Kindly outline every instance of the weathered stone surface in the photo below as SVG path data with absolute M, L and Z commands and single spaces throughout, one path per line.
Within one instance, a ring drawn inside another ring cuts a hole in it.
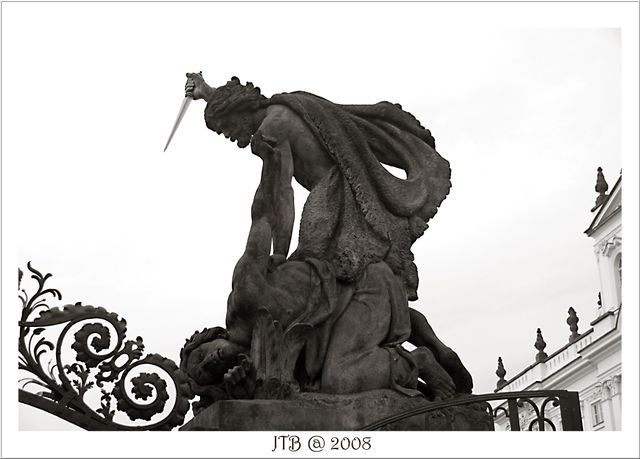
M 305 92 L 283 93 L 267 98 L 251 83 L 242 84 L 236 76 L 219 88 L 208 86 L 200 73 L 188 73 L 186 96 L 206 100 L 205 119 L 208 128 L 251 150 L 262 162 L 262 174 L 251 208 L 251 225 L 245 251 L 234 268 L 224 329 L 217 327 L 194 333 L 181 352 L 181 369 L 189 376 L 193 391 L 201 397 L 193 407 L 197 417 L 214 404 L 206 428 L 239 429 L 250 419 L 254 429 L 275 428 L 278 422 L 293 422 L 292 428 L 319 428 L 314 423 L 325 422 L 328 429 L 351 429 L 379 419 L 383 413 L 394 414 L 428 400 L 444 400 L 472 392 L 473 380 L 455 352 L 438 338 L 424 315 L 408 305 L 417 299 L 418 274 L 411 247 L 426 229 L 451 188 L 449 163 L 435 150 L 435 140 L 419 121 L 398 104 L 342 105 Z M 309 191 L 300 220 L 298 247 L 289 255 L 294 219 L 293 178 Z M 457 424 L 455 411 L 447 411 L 444 422 L 437 415 L 412 421 L 404 428 L 419 429 Z M 383 163 L 405 170 L 407 179 L 398 178 L 383 167 Z M 370 398 L 368 391 L 392 392 L 396 398 Z M 407 341 L 416 347 L 410 351 L 403 346 Z
M 181 429 L 187 431 L 222 430 L 227 431 L 306 431 L 357 430 L 383 418 L 413 408 L 429 404 L 424 398 L 404 396 L 392 390 L 377 390 L 351 395 L 335 395 L 315 393 L 302 393 L 290 400 L 228 400 L 220 401 L 202 411 Z M 493 430 L 493 423 L 489 414 L 478 405 L 450 407 L 415 416 L 386 426 L 382 430 L 420 431 L 424 430 L 445 431 L 464 431 Z

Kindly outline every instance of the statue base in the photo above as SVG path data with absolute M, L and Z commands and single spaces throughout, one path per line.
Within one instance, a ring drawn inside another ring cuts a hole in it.
M 430 404 L 426 399 L 419 397 L 411 398 L 390 390 L 377 390 L 363 393 L 342 395 L 311 393 L 297 393 L 294 398 L 286 400 L 229 400 L 219 401 L 201 412 L 181 428 L 182 431 L 325 431 L 358 430 L 387 416 L 394 415 L 406 410 Z M 411 417 L 385 426 L 381 430 L 418 431 L 487 431 L 494 430 L 492 417 L 480 403 L 471 405 L 447 407 Z

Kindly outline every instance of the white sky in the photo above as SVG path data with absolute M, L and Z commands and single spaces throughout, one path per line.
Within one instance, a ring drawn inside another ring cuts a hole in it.
M 597 167 L 602 166 L 610 186 L 616 182 L 625 154 L 625 200 L 637 187 L 637 129 L 631 122 L 631 143 L 623 144 L 623 70 L 637 72 L 637 60 L 623 61 L 620 50 L 637 38 L 637 18 L 629 20 L 628 5 L 470 4 L 174 4 L 6 3 L 2 5 L 3 125 L 3 287 L 15 285 L 15 266 L 31 260 L 35 268 L 55 274 L 49 284 L 61 290 L 64 304 L 79 301 L 115 311 L 128 321 L 128 337 L 143 336 L 147 350 L 177 360 L 180 348 L 194 330 L 223 324 L 232 270 L 243 250 L 250 221 L 250 204 L 260 176 L 261 160 L 205 128 L 202 101 L 193 102 L 166 154 L 162 151 L 183 97 L 184 72 L 201 70 L 209 84 L 222 85 L 233 75 L 262 87 L 264 95 L 304 89 L 338 103 L 399 102 L 433 132 L 439 153 L 451 162 L 453 188 L 423 237 L 413 246 L 420 277 L 418 308 L 428 317 L 438 335 L 456 350 L 474 377 L 476 394 L 493 391 L 497 356 L 503 357 L 509 378 L 534 360 L 535 329 L 541 327 L 550 352 L 565 344 L 570 332 L 565 322 L 569 306 L 576 308 L 583 332 L 594 317 L 599 287 L 591 240 L 583 233 L 591 221 Z M 43 416 L 22 409 L 21 429 L 48 426 Z M 3 324 L 14 324 L 17 313 L 3 294 Z M 300 208 L 305 195 L 299 185 L 296 206 Z

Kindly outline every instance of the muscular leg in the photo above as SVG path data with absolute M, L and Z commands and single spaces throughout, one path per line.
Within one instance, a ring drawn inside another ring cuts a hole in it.
M 391 323 L 391 302 L 389 279 L 395 277 L 387 265 L 380 263 L 368 267 L 362 280 L 357 284 L 356 289 L 346 309 L 334 325 L 322 372 L 321 388 L 322 392 L 339 393 L 352 393 L 392 387 L 392 352 L 381 347 L 388 334 Z M 399 363 L 405 362 L 401 357 Z
M 364 391 L 391 387 L 391 371 L 392 365 L 390 352 L 378 346 L 386 334 L 380 322 L 372 320 L 371 311 L 362 303 L 350 304 L 332 331 L 331 342 L 328 349 L 322 372 L 321 387 L 322 392 L 335 393 L 355 393 Z
M 424 347 L 433 352 L 433 355 L 442 368 L 450 375 L 455 384 L 456 392 L 461 393 L 472 393 L 473 383 L 471 376 L 464 366 L 456 353 L 442 342 L 436 335 L 426 318 L 419 312 L 409 307 L 411 323 L 411 335 L 408 341 L 418 347 Z

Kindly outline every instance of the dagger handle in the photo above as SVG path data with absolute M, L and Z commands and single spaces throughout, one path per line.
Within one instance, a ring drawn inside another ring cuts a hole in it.
M 189 81 L 194 79 L 189 75 L 200 75 L 198 76 L 202 77 L 202 71 L 201 71 L 196 74 L 193 74 L 187 73 L 187 84 Z M 194 98 L 192 90 L 185 90 L 185 97 L 188 97 L 192 99 Z

